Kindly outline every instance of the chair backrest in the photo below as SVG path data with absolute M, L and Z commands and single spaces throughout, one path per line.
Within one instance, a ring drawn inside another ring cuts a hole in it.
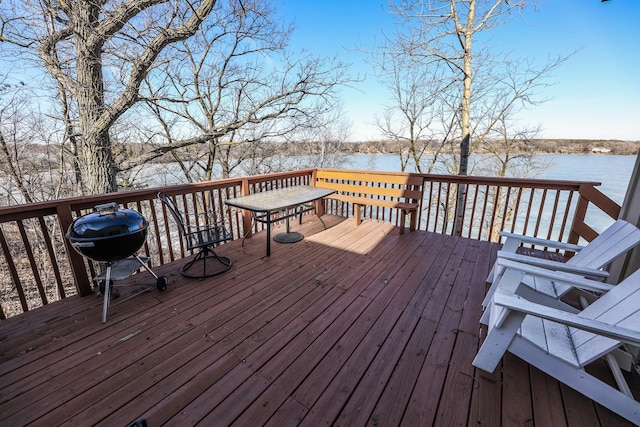
M 581 266 L 588 266 L 592 268 L 602 268 L 608 264 L 620 255 L 628 251 L 640 243 L 640 229 L 634 225 L 623 220 L 619 219 L 597 237 L 571 258 L 568 262 L 569 263 Z
M 580 317 L 602 321 L 610 325 L 631 329 L 636 331 L 640 330 L 640 270 L 638 270 L 610 290 L 579 313 Z M 573 343 L 578 359 L 582 365 L 588 364 L 619 346 L 620 341 L 575 328 L 570 328 Z
M 625 253 L 640 243 L 640 229 L 634 225 L 623 220 L 619 219 L 566 262 L 569 264 L 597 269 L 605 267 L 619 256 Z M 570 285 L 556 284 L 556 291 L 557 295 L 563 295 L 572 289 Z
M 186 227 L 184 220 L 180 211 L 177 207 L 175 203 L 168 195 L 161 191 L 158 191 L 157 197 L 165 206 L 177 224 L 181 233 L 185 236 L 187 234 Z

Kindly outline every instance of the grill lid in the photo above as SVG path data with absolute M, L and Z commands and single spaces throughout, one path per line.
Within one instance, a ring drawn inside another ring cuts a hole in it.
M 118 209 L 116 203 L 109 203 L 95 206 L 96 211 L 77 218 L 70 227 L 68 234 L 70 238 L 93 239 L 98 239 L 117 236 L 121 236 L 145 230 L 148 226 L 148 222 L 139 212 L 129 209 Z
M 85 256 L 98 261 L 113 261 L 125 258 L 133 254 L 143 245 L 146 238 L 148 222 L 139 212 L 129 209 L 118 209 L 116 203 L 110 203 L 96 206 L 95 211 L 77 218 L 70 226 L 66 236 L 75 250 Z

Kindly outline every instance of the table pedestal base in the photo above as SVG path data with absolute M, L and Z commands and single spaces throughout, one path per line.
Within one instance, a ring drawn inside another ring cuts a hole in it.
M 284 232 L 278 234 L 273 237 L 273 240 L 279 243 L 294 243 L 303 240 L 304 236 L 300 233 L 296 232 Z

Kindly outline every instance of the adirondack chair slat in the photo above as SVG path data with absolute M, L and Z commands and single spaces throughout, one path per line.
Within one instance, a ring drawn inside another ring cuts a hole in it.
M 554 322 L 548 321 L 539 317 L 531 316 L 526 316 L 521 325 L 518 335 L 551 356 L 559 358 L 566 361 L 576 367 L 581 366 L 575 353 L 571 349 L 571 338 L 568 326 Z
M 626 251 L 631 247 L 636 244 L 634 236 L 636 233 L 637 227 L 622 220 L 618 220 L 608 229 L 602 234 L 600 239 L 597 238 L 573 257 L 578 257 L 578 261 L 573 261 L 585 265 L 601 262 L 602 254 L 611 251 L 615 254 L 621 250 Z M 598 245 L 592 245 L 595 241 Z M 613 260 L 611 258 L 607 263 Z
M 543 319 L 533 316 L 529 316 L 523 321 L 518 332 L 519 335 L 525 337 L 535 345 L 539 347 L 548 353 L 549 351 L 547 340 L 546 336 L 544 332 Z
M 551 281 L 547 279 L 534 277 L 530 276 L 526 276 L 522 283 L 526 285 L 540 293 L 551 296 L 555 298 L 559 298 L 560 296 L 557 292 L 557 286 L 554 281 Z

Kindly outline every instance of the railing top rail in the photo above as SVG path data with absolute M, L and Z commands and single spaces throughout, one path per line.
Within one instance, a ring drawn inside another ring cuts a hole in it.
M 257 183 L 276 180 L 280 178 L 292 178 L 310 175 L 316 171 L 316 169 L 312 168 L 310 169 L 303 169 L 294 171 L 290 171 L 273 173 L 259 175 L 255 175 L 241 178 L 241 180 L 244 179 L 248 180 L 251 183 Z
M 505 186 L 524 187 L 549 188 L 568 189 L 576 189 L 583 185 L 601 186 L 601 182 L 544 179 L 497 177 L 458 175 L 436 174 L 424 174 L 408 172 L 376 171 L 366 170 L 354 170 L 350 169 L 346 171 L 354 173 L 370 174 L 373 173 L 380 175 L 388 174 L 393 175 L 402 174 L 410 176 L 419 176 L 428 181 L 441 182 L 488 184 L 496 184 Z M 329 168 L 318 168 L 318 170 L 331 171 L 344 171 L 347 169 Z
M 420 175 L 414 173 L 394 171 L 387 171 L 369 170 L 355 169 L 333 168 L 317 168 L 318 171 L 337 172 L 341 172 L 360 173 L 364 175 L 368 174 L 383 175 L 403 175 L 410 176 L 415 175 L 413 176 Z
M 185 184 L 158 187 L 121 192 L 117 192 L 91 196 L 81 196 L 69 198 L 0 207 L 0 217 L 5 221 L 9 221 L 18 219 L 22 219 L 36 215 L 46 215 L 55 214 L 59 206 L 64 205 L 69 206 L 73 210 L 80 210 L 94 207 L 96 203 L 100 203 L 106 200 L 117 202 L 128 202 L 148 199 L 156 196 L 157 192 L 161 189 L 167 193 L 176 194 L 192 192 L 199 189 L 210 189 L 225 188 L 231 185 L 241 185 L 243 178 L 231 178 L 219 180 Z
M 508 186 L 517 187 L 555 188 L 560 189 L 577 189 L 582 185 L 601 186 L 600 182 L 573 181 L 569 180 L 538 179 L 524 178 L 494 177 L 476 176 L 454 175 L 426 174 L 414 174 L 421 176 L 428 181 L 462 183 L 467 183 Z

